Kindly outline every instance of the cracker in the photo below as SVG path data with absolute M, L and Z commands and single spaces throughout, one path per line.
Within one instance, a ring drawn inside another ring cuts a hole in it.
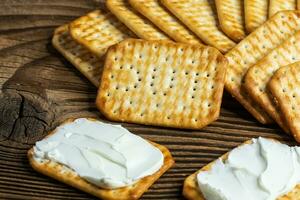
M 236 42 L 240 41 L 246 36 L 245 32 L 244 23 L 244 1 L 242 0 L 216 0 L 216 5 L 220 26 L 224 33 Z
M 297 141 L 300 142 L 300 112 L 299 114 L 300 106 L 300 98 L 299 94 L 300 82 L 299 83 L 300 77 L 300 62 L 296 62 L 287 66 L 282 67 L 274 74 L 269 83 L 268 87 L 271 93 L 275 99 L 281 112 L 282 112 L 289 128 L 290 128 L 292 134 Z
M 99 57 L 101 58 L 106 52 L 108 47 L 117 43 L 121 41 L 126 38 L 135 37 L 133 33 L 124 25 L 111 13 L 106 11 L 100 10 L 95 11 L 91 12 L 86 15 L 79 18 L 70 23 L 70 34 L 74 40 L 81 44 Z
M 275 14 L 280 11 L 287 10 L 296 10 L 296 0 L 270 0 L 269 3 L 269 17 L 271 17 Z
M 293 34 L 300 29 L 300 13 L 297 11 L 283 11 L 276 14 L 259 28 L 253 32 L 242 41 L 238 45 L 225 55 L 229 62 L 225 84 L 225 88 L 253 115 L 256 119 L 262 123 L 269 123 L 270 119 L 260 106 L 251 99 L 246 91 L 242 89 L 242 83 L 247 70 L 270 52 Z
M 295 62 L 300 61 L 300 30 L 296 34 L 285 41 L 256 64 L 249 69 L 245 77 L 245 86 L 248 92 L 253 99 L 264 108 L 267 113 L 287 132 L 289 132 L 282 117 L 279 111 L 274 104 L 272 99 L 270 98 L 270 94 L 267 89 L 267 85 L 272 76 L 278 68 Z
M 210 170 L 213 165 L 216 162 L 214 161 L 212 162 L 211 162 L 193 174 L 187 177 L 184 182 L 183 189 L 183 196 L 188 200 L 205 200 L 205 199 L 198 186 L 197 179 L 197 174 L 201 172 Z M 295 200 L 299 199 L 300 189 L 300 183 L 293 188 L 293 190 L 288 193 L 287 194 L 280 197 L 276 198 L 276 200 Z M 223 161 L 227 159 L 228 157 L 229 152 L 226 153 L 220 157 Z M 249 140 L 245 142 L 242 144 L 238 146 L 240 146 L 253 143 L 252 142 L 252 140 Z
M 188 200 L 205 200 L 205 199 L 198 186 L 197 179 L 198 172 L 199 173 L 203 171 L 209 171 L 215 162 L 216 161 L 213 161 L 199 170 L 193 174 L 187 177 L 184 182 L 183 191 L 183 196 Z M 277 200 L 295 200 L 299 199 L 300 188 L 300 184 L 299 184 L 293 188 L 293 190 L 286 194 L 276 199 Z M 228 157 L 229 152 L 220 157 L 223 161 L 227 159 Z M 252 142 L 253 141 L 249 140 L 240 145 L 241 146 L 247 144 L 251 144 Z
M 194 129 L 202 128 L 217 119 L 219 115 L 223 89 L 223 84 L 226 71 L 227 61 L 221 53 L 214 48 L 196 45 L 192 45 L 159 41 L 151 41 L 128 39 L 112 47 L 108 52 L 106 59 L 100 87 L 96 102 L 97 107 L 108 119 L 116 121 L 123 121 L 150 125 Z
M 173 15 L 160 4 L 158 0 L 129 0 L 131 6 L 151 21 L 174 40 L 178 42 L 180 42 L 192 44 L 202 44 L 201 40 L 193 33 Z
M 297 9 L 300 10 L 300 0 L 297 0 Z
M 106 4 L 109 10 L 123 23 L 130 29 L 139 37 L 143 39 L 154 40 L 171 39 L 161 31 L 150 21 L 142 15 L 135 11 L 130 5 L 127 0 L 106 0 Z
M 134 184 L 130 186 L 125 187 L 116 189 L 103 189 L 96 186 L 86 181 L 77 175 L 77 173 L 65 166 L 53 161 L 49 161 L 41 162 L 35 160 L 33 156 L 33 147 L 28 152 L 28 156 L 29 162 L 33 169 L 45 175 L 78 189 L 88 193 L 97 197 L 101 199 L 110 200 L 135 200 L 140 198 L 156 180 L 158 180 L 169 168 L 173 166 L 174 162 L 171 154 L 167 148 L 161 145 L 151 142 L 150 143 L 154 146 L 158 148 L 164 155 L 164 163 L 160 170 L 152 175 L 143 178 Z M 74 120 L 68 120 L 66 124 Z
M 68 25 L 62 25 L 56 29 L 54 35 L 52 39 L 52 43 L 55 48 L 71 63 L 92 83 L 97 87 L 99 86 L 100 76 L 102 72 L 104 61 L 91 53 L 84 47 L 73 40 L 69 34 Z
M 214 1 L 208 0 L 161 0 L 162 3 L 177 17 L 187 26 L 203 41 L 207 44 L 217 48 L 223 53 L 227 52 L 235 46 L 235 43 L 224 34 L 219 27 Z
M 248 33 L 250 33 L 252 32 L 264 23 L 268 18 L 268 0 L 244 0 L 245 21 L 245 26 Z

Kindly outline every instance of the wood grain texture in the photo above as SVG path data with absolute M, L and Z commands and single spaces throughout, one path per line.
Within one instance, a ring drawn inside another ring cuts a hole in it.
M 91 196 L 35 172 L 29 165 L 26 155 L 27 150 L 38 140 L 42 138 L 47 132 L 66 119 L 72 117 L 97 117 L 106 121 L 97 110 L 94 103 L 97 89 L 86 79 L 51 46 L 51 36 L 56 27 L 101 6 L 100 1 L 76 0 L 1 0 L 0 13 L 0 146 L 0 199 L 20 199 L 24 200 L 55 199 L 70 199 L 79 200 L 96 199 Z M 131 131 L 148 139 L 166 146 L 170 149 L 176 161 L 175 166 L 170 170 L 145 193 L 142 199 L 146 200 L 161 199 L 169 199 L 173 200 L 182 199 L 182 187 L 183 181 L 186 177 L 234 147 L 253 137 L 263 136 L 274 138 L 290 143 L 294 140 L 284 133 L 276 126 L 262 126 L 252 117 L 234 100 L 228 94 L 224 94 L 220 119 L 204 129 L 197 131 L 180 130 L 168 128 L 163 128 L 124 123 L 123 125 Z

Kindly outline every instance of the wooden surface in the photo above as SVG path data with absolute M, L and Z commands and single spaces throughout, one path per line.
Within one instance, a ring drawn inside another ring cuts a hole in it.
M 54 28 L 100 6 L 99 1 L 77 0 L 0 0 L 0 141 L 0 199 L 96 199 L 91 196 L 39 174 L 33 171 L 27 161 L 26 152 L 33 144 L 58 124 L 69 117 L 97 117 L 105 120 L 96 109 L 94 103 L 97 89 L 91 84 L 51 46 L 50 40 Z M 151 140 L 167 146 L 171 151 L 176 161 L 176 165 L 163 176 L 148 192 L 144 194 L 143 199 L 182 199 L 181 192 L 184 178 L 203 166 L 239 144 L 253 137 L 263 136 L 275 138 L 289 142 L 293 141 L 290 136 L 285 135 L 276 125 L 264 126 L 255 121 L 238 103 L 225 93 L 223 100 L 222 110 L 220 119 L 206 128 L 198 131 L 179 130 L 131 124 L 123 124 L 132 132 Z

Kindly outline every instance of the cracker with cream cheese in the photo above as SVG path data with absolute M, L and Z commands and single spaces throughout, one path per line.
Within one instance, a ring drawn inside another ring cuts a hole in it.
M 38 161 L 34 158 L 33 147 L 28 152 L 28 157 L 30 165 L 37 171 L 45 175 L 78 189 L 105 200 L 135 200 L 140 198 L 156 180 L 166 172 L 169 168 L 173 166 L 174 161 L 169 150 L 165 147 L 153 142 L 149 142 L 154 146 L 158 148 L 163 154 L 164 158 L 164 163 L 162 167 L 157 172 L 152 175 L 144 177 L 132 185 L 116 189 L 103 189 L 96 186 L 86 181 L 77 175 L 77 173 L 65 166 L 53 161 L 47 160 L 42 162 Z M 75 121 L 72 119 L 65 121 L 64 124 L 69 123 Z M 55 130 L 49 134 L 49 135 L 54 134 Z M 96 120 L 94 119 L 88 119 L 91 120 Z
M 151 41 L 132 39 L 128 39 L 110 48 L 106 57 L 104 69 L 96 102 L 97 107 L 108 119 L 116 121 L 123 121 L 142 124 L 191 129 L 200 129 L 216 120 L 219 115 L 226 71 L 227 61 L 221 53 L 216 48 L 196 45 L 192 45 L 162 41 Z
M 199 188 L 197 181 L 197 176 L 199 172 L 208 171 L 209 171 L 216 161 L 217 160 L 215 160 L 205 166 L 193 174 L 187 177 L 184 182 L 183 189 L 183 196 L 188 200 L 206 200 L 203 195 Z M 287 194 L 277 198 L 276 200 L 297 200 L 299 199 L 300 189 L 300 184 L 296 186 L 288 193 Z M 227 159 L 230 152 L 227 152 L 227 153 L 221 156 L 220 158 L 224 161 Z M 240 146 L 253 143 L 252 142 L 252 140 L 248 140 Z
M 62 25 L 55 30 L 52 40 L 52 44 L 69 62 L 73 64 L 75 68 L 79 70 L 87 79 L 97 87 L 99 86 L 100 78 L 102 71 L 104 62 L 104 58 L 99 58 L 93 54 L 83 46 L 73 40 L 69 34 L 68 25 Z

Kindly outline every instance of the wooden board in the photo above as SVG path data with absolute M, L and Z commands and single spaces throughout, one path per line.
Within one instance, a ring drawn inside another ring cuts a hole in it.
M 105 120 L 95 107 L 96 88 L 91 84 L 51 46 L 50 40 L 54 28 L 102 5 L 99 1 L 85 0 L 53 0 L 49 1 L 35 0 L 1 0 L 0 13 L 0 145 L 0 199 L 20 199 L 24 200 L 55 199 L 71 199 L 78 200 L 96 199 L 91 196 L 39 174 L 33 171 L 28 163 L 26 155 L 27 150 L 48 131 L 64 120 L 70 117 L 98 117 Z M 181 199 L 183 179 L 232 148 L 253 137 L 263 136 L 275 138 L 289 143 L 293 141 L 291 137 L 284 134 L 276 125 L 270 126 L 262 126 L 234 100 L 226 92 L 224 95 L 220 119 L 211 125 L 199 131 L 180 130 L 131 124 L 122 124 L 131 131 L 146 138 L 167 146 L 172 152 L 177 164 L 143 195 L 143 200 L 158 199 L 168 199 L 172 200 Z

